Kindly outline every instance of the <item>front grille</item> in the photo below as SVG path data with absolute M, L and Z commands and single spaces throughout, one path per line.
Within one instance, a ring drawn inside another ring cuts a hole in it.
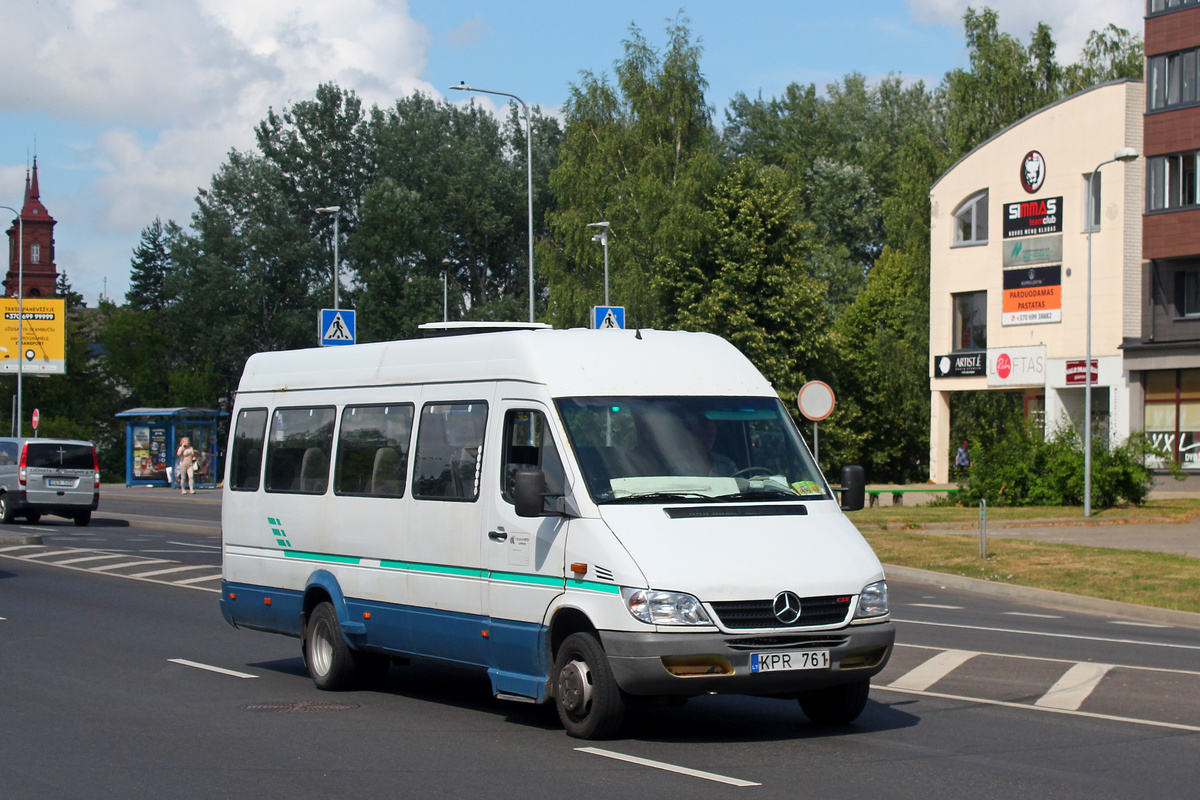
M 830 625 L 844 622 L 849 612 L 852 597 L 845 595 L 801 598 L 801 616 L 793 624 L 785 625 L 776 618 L 773 611 L 774 599 L 742 601 L 725 601 L 710 603 L 724 627 L 731 629 L 790 628 Z
M 831 636 L 819 634 L 809 635 L 760 636 L 746 637 L 726 640 L 726 644 L 731 650 L 756 651 L 776 649 L 817 648 L 834 649 L 845 646 L 850 639 L 845 636 Z

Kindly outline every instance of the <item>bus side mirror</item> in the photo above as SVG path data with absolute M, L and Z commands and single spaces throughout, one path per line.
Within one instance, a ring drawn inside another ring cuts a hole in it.
M 535 467 L 522 467 L 516 471 L 514 478 L 514 502 L 517 515 L 521 517 L 540 517 L 544 514 L 546 485 L 545 473 L 542 469 Z
M 840 503 L 842 511 L 854 511 L 861 510 L 865 504 L 865 472 L 861 466 L 853 465 L 842 466 L 841 476 Z

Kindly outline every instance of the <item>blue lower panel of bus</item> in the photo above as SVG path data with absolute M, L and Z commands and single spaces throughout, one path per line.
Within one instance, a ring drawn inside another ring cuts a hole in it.
M 547 679 L 546 630 L 542 625 L 441 610 L 349 598 L 334 597 L 334 605 L 348 642 L 354 647 L 406 656 L 420 656 L 488 669 L 494 692 L 545 700 Z M 225 619 L 236 626 L 300 637 L 303 608 L 303 593 L 246 584 L 223 583 L 220 605 Z

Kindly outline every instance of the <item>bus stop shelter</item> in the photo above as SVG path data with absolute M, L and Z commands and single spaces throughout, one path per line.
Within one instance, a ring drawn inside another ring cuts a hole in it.
M 198 468 L 194 475 L 195 486 L 215 488 L 222 475 L 218 425 L 222 417 L 229 417 L 228 413 L 217 409 L 192 407 L 170 408 L 133 408 L 114 415 L 127 421 L 126 448 L 126 486 L 170 486 L 179 484 L 180 477 L 176 468 L 178 443 L 184 436 L 188 437 L 197 454 Z

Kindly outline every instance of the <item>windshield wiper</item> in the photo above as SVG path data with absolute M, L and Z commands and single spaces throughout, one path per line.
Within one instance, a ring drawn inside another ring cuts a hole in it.
M 768 488 L 765 488 L 721 495 L 710 498 L 711 500 L 724 502 L 775 500 L 798 500 L 802 498 L 791 490 Z
M 605 500 L 599 502 L 604 504 L 667 502 L 702 502 L 714 499 L 707 495 L 695 492 L 648 492 L 644 493 L 634 494 Z

